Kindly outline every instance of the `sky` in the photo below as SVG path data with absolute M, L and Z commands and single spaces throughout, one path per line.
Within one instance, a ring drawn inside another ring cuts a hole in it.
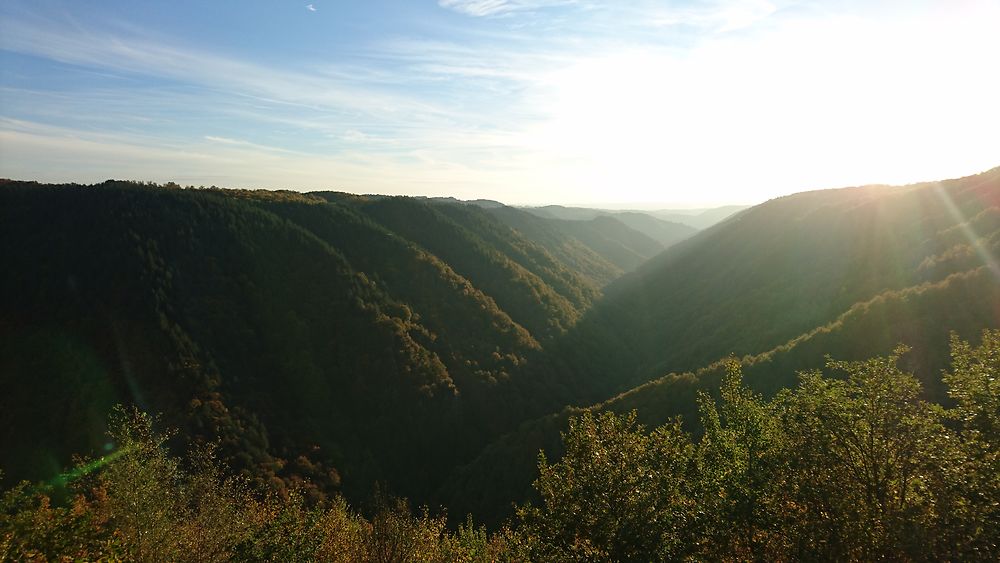
M 97 182 L 112 178 L 226 187 L 314 190 L 495 199 L 508 204 L 685 207 L 756 203 L 797 191 L 874 183 L 896 184 L 964 176 L 1000 165 L 1000 0 L 686 0 L 682 1 L 514 0 L 170 0 L 3 0 L 0 4 L 0 177 L 51 182 Z

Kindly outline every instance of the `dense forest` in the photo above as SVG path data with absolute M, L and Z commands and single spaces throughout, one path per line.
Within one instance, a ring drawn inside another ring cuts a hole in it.
M 512 208 L 495 203 L 313 192 L 225 190 L 115 181 L 90 186 L 3 182 L 0 190 L 0 361 L 0 484 L 5 487 L 2 547 L 9 558 L 49 557 L 175 559 L 196 544 L 223 559 L 326 558 L 340 552 L 346 560 L 990 559 L 996 555 L 996 460 L 997 361 L 1000 319 L 1000 168 L 967 178 L 902 186 L 871 186 L 799 193 L 688 226 L 649 214 Z M 843 440 L 850 426 L 893 452 L 893 466 Z M 120 512 L 125 494 L 143 495 L 151 520 L 131 520 Z M 146 545 L 145 526 L 164 539 Z M 916 442 L 892 443 L 903 432 Z
M 3 277 L 4 298 L 0 299 L 0 370 L 8 390 L 0 417 L 6 479 L 50 477 L 63 469 L 73 453 L 97 453 L 104 443 L 105 415 L 114 404 L 132 404 L 163 415 L 179 432 L 176 445 L 220 441 L 222 458 L 243 473 L 277 487 L 307 481 L 317 498 L 342 489 L 353 498 L 367 493 L 376 481 L 415 498 L 429 499 L 453 468 L 472 458 L 486 443 L 527 419 L 576 401 L 573 390 L 560 381 L 556 370 L 526 367 L 552 363 L 543 353 L 600 298 L 602 285 L 622 272 L 615 255 L 602 254 L 554 225 L 551 237 L 536 242 L 480 207 L 408 198 L 363 197 L 337 193 L 254 192 L 112 182 L 94 186 L 50 186 L 10 182 L 0 189 L 0 255 L 15 275 Z M 642 239 L 643 235 L 620 225 L 623 238 Z M 38 422 L 38 411 L 59 413 Z
M 606 295 L 558 345 L 567 347 L 559 356 L 588 400 L 525 423 L 485 448 L 473 462 L 458 469 L 446 487 L 446 505 L 465 513 L 510 515 L 510 497 L 526 498 L 535 472 L 535 455 L 540 450 L 559 455 L 559 431 L 584 407 L 623 413 L 636 409 L 641 422 L 654 427 L 682 414 L 690 431 L 697 431 L 697 393 L 718 390 L 729 358 L 740 359 L 749 385 L 768 396 L 796 384 L 796 372 L 822 368 L 827 354 L 852 361 L 887 354 L 902 342 L 914 349 L 901 360 L 922 384 L 924 398 L 946 405 L 949 400 L 940 374 L 948 365 L 948 334 L 954 330 L 964 339 L 974 339 L 980 330 L 1000 326 L 1000 272 L 995 258 L 1000 252 L 1000 168 L 979 175 L 951 181 L 899 187 L 868 187 L 812 192 L 780 198 L 752 208 L 673 247 L 605 290 Z M 831 305 L 842 294 L 850 294 L 841 306 Z M 811 320 L 803 322 L 800 313 L 809 313 Z
M 1000 362 L 1000 331 L 985 331 L 978 347 L 951 336 L 952 369 L 943 376 L 955 406 L 949 410 L 920 399 L 920 382 L 898 368 L 903 346 L 888 356 L 853 362 L 828 360 L 827 367 L 838 375 L 803 371 L 796 386 L 767 401 L 743 384 L 740 363 L 731 360 L 717 400 L 705 392 L 698 396 L 701 436 L 692 438 L 676 419 L 650 431 L 636 422 L 636 414 L 586 413 L 571 419 L 562 440 L 565 454 L 555 463 L 540 454 L 535 487 L 541 502 L 521 505 L 514 520 L 492 533 L 468 520 L 449 531 L 445 517 L 375 492 L 362 515 L 337 497 L 310 506 L 296 487 L 279 495 L 251 488 L 245 479 L 228 477 L 209 446 L 182 459 L 170 455 L 148 414 L 119 409 L 111 426 L 116 452 L 79 465 L 61 479 L 73 496 L 64 506 L 52 505 L 49 485 L 14 487 L 0 499 L 0 556 L 16 560 L 95 559 L 110 560 L 454 561 L 899 560 L 911 561 L 994 560 L 1000 555 Z

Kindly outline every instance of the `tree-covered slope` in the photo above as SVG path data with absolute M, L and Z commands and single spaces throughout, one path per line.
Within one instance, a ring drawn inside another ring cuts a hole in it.
M 273 484 L 308 480 L 317 492 L 342 486 L 348 494 L 365 495 L 376 480 L 415 498 L 426 498 L 453 466 L 472 456 L 493 436 L 560 403 L 535 382 L 523 382 L 522 367 L 541 352 L 540 340 L 550 339 L 572 324 L 599 293 L 565 266 L 522 239 L 505 240 L 495 220 L 485 227 L 465 226 L 427 204 L 412 200 L 343 204 L 320 197 L 291 193 L 167 188 L 110 181 L 99 186 L 51 186 L 10 182 L 0 187 L 0 260 L 8 270 L 0 279 L 0 384 L 6 391 L 0 401 L 0 462 L 6 479 L 48 478 L 67 465 L 71 452 L 95 453 L 105 446 L 103 417 L 114 403 L 129 403 L 166 415 L 168 423 L 181 429 L 180 440 L 222 441 L 222 452 L 236 469 Z M 428 221 L 408 231 L 404 219 Z
M 548 206 L 550 207 L 520 209 L 511 207 L 491 208 L 490 212 L 500 220 L 546 246 L 551 252 L 559 252 L 567 247 L 566 240 L 577 242 L 613 265 L 615 269 L 612 276 L 599 276 L 598 281 L 608 283 L 623 272 L 630 271 L 667 248 L 695 234 L 698 230 L 688 225 L 663 220 L 643 212 L 615 212 L 602 210 Z M 584 265 L 582 271 L 590 271 Z
M 630 228 L 613 218 L 605 216 L 583 221 L 544 218 L 513 207 L 503 207 L 489 210 L 497 219 L 544 248 L 563 262 L 569 265 L 601 287 L 605 286 L 623 274 L 664 250 L 664 246 L 640 232 Z
M 868 301 L 854 305 L 835 320 L 765 352 L 739 359 L 748 384 L 768 397 L 797 383 L 797 373 L 822 368 L 828 356 L 854 361 L 889 352 L 902 343 L 913 349 L 901 358 L 901 365 L 922 383 L 924 397 L 936 402 L 949 402 L 940 374 L 949 364 L 948 344 L 950 332 L 973 341 L 983 328 L 1000 328 L 1000 281 L 990 269 L 983 267 L 952 275 L 939 282 L 927 283 L 899 291 L 887 291 Z M 573 407 L 527 422 L 485 449 L 474 462 L 459 469 L 446 483 L 441 495 L 453 509 L 471 512 L 490 521 L 511 515 L 512 501 L 522 501 L 530 496 L 530 484 L 536 476 L 537 453 L 541 450 L 555 460 L 561 455 L 560 436 L 570 418 L 586 411 L 625 413 L 636 411 L 640 422 L 653 428 L 681 415 L 688 429 L 698 433 L 698 393 L 715 393 L 726 372 L 726 361 L 722 360 L 690 372 L 667 374 L 607 400 L 585 408 Z
M 730 359 L 717 396 L 699 393 L 697 417 L 703 432 L 687 433 L 678 419 L 651 427 L 639 424 L 637 413 L 583 412 L 571 417 L 559 443 L 560 459 L 539 455 L 534 502 L 517 508 L 516 517 L 491 533 L 469 518 L 450 531 L 444 514 L 412 513 L 405 499 L 391 499 L 381 492 L 360 511 L 339 498 L 307 505 L 300 494 L 276 495 L 229 476 L 210 449 L 192 450 L 185 459 L 169 454 L 156 418 L 125 408 L 112 414 L 112 452 L 94 461 L 82 461 L 60 478 L 73 499 L 60 501 L 53 486 L 22 484 L 0 492 L 0 555 L 9 560 L 332 561 L 675 561 L 679 560 L 870 561 L 995 561 L 1000 550 L 1000 409 L 1000 330 L 986 330 L 979 345 L 951 336 L 949 366 L 943 377 L 954 408 L 944 408 L 921 399 L 919 381 L 899 363 L 906 350 L 858 361 L 826 360 L 826 369 L 800 374 L 797 386 L 766 398 L 745 385 L 741 365 Z
M 678 414 L 696 422 L 698 393 L 717 389 L 724 370 L 722 360 L 731 354 L 740 358 L 749 384 L 768 395 L 795 384 L 797 371 L 822 368 L 827 354 L 851 361 L 888 353 L 901 342 L 915 349 L 901 361 L 922 382 L 925 398 L 947 402 L 940 376 L 948 361 L 948 335 L 952 331 L 969 340 L 983 329 L 1000 327 L 1000 197 L 1000 169 L 969 178 L 900 188 L 866 188 L 802 194 L 757 207 L 663 254 L 631 278 L 623 279 L 574 331 L 549 351 L 562 358 L 564 373 L 575 373 L 578 398 L 591 397 L 592 409 L 623 413 L 635 409 L 644 425 L 660 425 Z M 448 480 L 442 495 L 460 509 L 490 516 L 510 511 L 511 499 L 523 499 L 535 474 L 535 457 L 540 448 L 558 456 L 559 433 L 579 407 L 571 407 L 527 423 L 490 446 Z M 608 400 L 597 398 L 627 381 L 642 382 L 658 371 L 659 376 Z M 490 493 L 471 496 L 468 492 L 487 488 Z
M 610 216 L 600 216 L 587 221 L 551 220 L 560 231 L 579 240 L 599 254 L 605 257 L 623 271 L 631 271 L 666 248 L 662 243 Z
M 698 229 L 682 223 L 669 221 L 658 218 L 649 213 L 637 212 L 620 212 L 613 215 L 614 218 L 632 229 L 644 234 L 661 244 L 665 249 L 695 234 Z
M 417 434 L 403 425 L 389 431 L 363 422 L 401 414 L 422 418 L 457 391 L 440 358 L 421 343 L 430 336 L 409 312 L 347 263 L 343 256 L 308 232 L 244 202 L 218 194 L 118 185 L 83 187 L 7 186 L 3 187 L 3 262 L 18 274 L 3 277 L 3 374 L 4 398 L 5 462 L 21 462 L 54 451 L 58 459 L 81 444 L 70 444 L 59 431 L 70 428 L 93 442 L 101 432 L 84 430 L 73 409 L 107 409 L 112 402 L 126 401 L 163 412 L 201 438 L 232 440 L 230 455 L 244 459 L 243 468 L 261 474 L 259 464 L 272 462 L 269 454 L 305 455 L 311 448 L 322 452 L 318 457 L 348 472 L 366 462 L 391 467 Z M 100 401 L 90 402 L 77 393 L 91 388 Z M 248 436 L 260 422 L 269 436 Z M 9 470 L 14 478 L 35 468 L 20 467 Z M 61 349 L 62 358 L 51 358 L 53 348 Z M 382 434 L 396 444 L 380 444 Z M 87 370 L 71 369 L 81 361 Z M 54 386 L 59 394 L 44 392 Z
M 341 251 L 352 267 L 374 280 L 409 308 L 433 335 L 433 347 L 451 371 L 462 377 L 476 373 L 495 378 L 510 372 L 523 358 L 526 351 L 539 349 L 539 344 L 531 335 L 500 309 L 492 298 L 474 286 L 439 258 L 378 224 L 351 207 L 333 204 L 317 204 L 301 201 L 275 201 L 267 197 L 257 197 L 255 203 L 309 231 L 331 246 Z
M 968 178 L 898 187 L 876 186 L 802 193 L 777 199 L 747 210 L 674 246 L 606 289 L 606 296 L 566 338 L 569 352 L 580 348 L 575 342 L 607 341 L 614 351 L 584 357 L 573 351 L 567 355 L 583 359 L 576 367 L 620 390 L 666 372 L 693 370 L 728 354 L 758 354 L 831 321 L 854 305 L 886 292 L 942 280 L 949 275 L 995 262 L 993 246 L 1000 238 L 1000 168 Z
M 639 411 L 640 420 L 651 424 L 694 411 L 697 392 L 718 387 L 721 358 L 741 357 L 748 383 L 769 394 L 794 383 L 794 371 L 821 366 L 825 353 L 849 360 L 889 353 L 899 341 L 919 350 L 903 359 L 935 401 L 944 397 L 939 378 L 951 329 L 966 338 L 1000 323 L 1000 168 L 969 178 L 899 187 L 866 187 L 795 194 L 748 209 L 667 249 L 608 287 L 603 285 L 624 268 L 586 237 L 599 236 L 641 256 L 661 244 L 613 218 L 562 222 L 503 207 L 484 208 L 444 201 L 341 194 L 185 189 L 116 182 L 93 186 L 0 185 L 0 354 L 0 463 L 6 479 L 47 478 L 68 464 L 71 452 L 95 453 L 105 449 L 104 416 L 116 402 L 164 413 L 181 442 L 219 441 L 228 465 L 276 488 L 304 482 L 312 495 L 340 489 L 357 500 L 377 481 L 419 502 L 444 503 L 456 513 L 494 520 L 529 488 L 538 448 L 557 448 L 566 416 L 583 408 Z
M 339 204 L 353 207 L 383 227 L 412 242 L 443 260 L 456 272 L 492 297 L 511 318 L 540 340 L 549 339 L 562 334 L 579 319 L 582 314 L 600 294 L 598 288 L 553 257 L 543 248 L 494 220 L 484 210 L 471 206 L 428 202 L 413 198 L 395 197 L 362 197 L 326 192 L 319 195 Z

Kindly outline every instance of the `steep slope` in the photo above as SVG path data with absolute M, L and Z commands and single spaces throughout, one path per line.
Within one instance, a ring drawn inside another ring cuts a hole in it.
M 491 214 L 501 221 L 547 249 L 589 276 L 602 287 L 626 271 L 630 271 L 670 246 L 695 234 L 695 229 L 683 225 L 668 223 L 640 213 L 598 214 L 589 219 L 575 220 L 545 217 L 516 208 L 504 207 L 491 209 Z M 604 262 L 610 263 L 610 267 L 595 266 L 594 260 L 587 257 L 579 258 L 581 247 Z
M 670 209 L 649 211 L 645 213 L 664 221 L 686 225 L 699 230 L 708 228 L 750 207 L 746 205 L 731 205 L 714 208 L 688 211 L 683 212 Z
M 777 199 L 750 209 L 675 246 L 606 289 L 606 298 L 581 322 L 566 340 L 566 356 L 580 359 L 574 367 L 605 383 L 608 390 L 622 389 L 666 372 L 692 370 L 727 354 L 745 355 L 762 352 L 832 320 L 852 306 L 888 290 L 898 290 L 983 265 L 984 245 L 990 245 L 998 235 L 995 218 L 1000 201 L 1000 168 L 960 180 L 896 187 L 866 187 L 803 193 Z M 583 342 L 603 341 L 616 344 L 617 353 L 581 356 L 576 339 Z
M 948 365 L 948 344 L 951 331 L 969 341 L 976 342 L 982 329 L 1000 327 L 1000 278 L 985 265 L 966 272 L 954 274 L 937 283 L 927 283 L 899 291 L 887 291 L 866 302 L 857 304 L 833 321 L 766 352 L 741 359 L 745 381 L 768 396 L 797 384 L 799 372 L 823 368 L 827 355 L 839 360 L 859 360 L 888 353 L 902 342 L 913 349 L 902 358 L 902 367 L 919 377 L 927 397 L 940 403 L 948 400 L 939 375 Z M 537 454 L 543 450 L 551 461 L 562 455 L 560 433 L 566 430 L 568 419 L 587 410 L 626 413 L 635 410 L 641 423 L 652 429 L 680 415 L 689 431 L 698 432 L 698 393 L 716 393 L 726 369 L 721 361 L 695 371 L 668 374 L 588 408 L 570 407 L 526 423 L 486 448 L 472 463 L 459 469 L 447 480 L 441 494 L 444 503 L 460 513 L 469 512 L 490 523 L 498 523 L 511 514 L 512 503 L 534 498 L 530 484 L 537 476 Z M 993 245 L 993 252 L 1000 252 L 1000 243 Z
M 444 503 L 459 517 L 471 509 L 478 519 L 494 519 L 525 492 L 538 448 L 554 445 L 571 405 L 638 410 L 649 423 L 693 411 L 696 391 L 713 389 L 719 373 L 717 361 L 731 354 L 744 358 L 749 381 L 767 393 L 794 383 L 794 371 L 820 365 L 825 352 L 846 359 L 883 353 L 901 340 L 922 350 L 908 359 L 932 398 L 941 398 L 936 378 L 952 328 L 968 339 L 1000 319 L 997 255 L 1000 242 L 1000 168 L 975 177 L 901 187 L 867 187 L 796 194 L 744 211 L 668 249 L 601 291 L 595 276 L 623 270 L 563 226 L 599 233 L 627 249 L 660 244 L 612 217 L 563 222 L 451 202 L 335 194 L 176 189 L 112 182 L 97 186 L 0 185 L 0 349 L 0 463 L 7 479 L 49 477 L 66 464 L 71 451 L 104 451 L 103 421 L 112 403 L 125 402 L 164 413 L 165 424 L 181 428 L 180 439 L 220 442 L 224 458 L 237 469 L 276 486 L 307 482 L 315 494 L 338 489 L 358 500 L 378 481 L 418 502 Z
M 681 222 L 672 222 L 658 218 L 648 213 L 634 212 L 620 212 L 613 215 L 613 218 L 621 222 L 632 229 L 641 233 L 658 242 L 663 248 L 667 248 L 695 234 L 698 229 Z
M 493 213 L 487 212 L 473 206 L 452 204 L 438 206 L 437 209 L 456 223 L 478 234 L 482 239 L 518 264 L 536 275 L 561 295 L 570 300 L 574 307 L 581 311 L 590 307 L 600 296 L 600 291 L 573 268 L 569 267 L 551 253 L 543 246 L 513 230 L 496 219 Z
M 974 341 L 982 329 L 1000 325 L 1000 168 L 971 178 L 893 188 L 872 187 L 801 194 L 763 204 L 670 250 L 611 288 L 610 293 L 554 350 L 563 357 L 582 397 L 590 397 L 596 408 L 625 412 L 637 408 L 642 422 L 653 426 L 681 414 L 688 423 L 696 419 L 698 392 L 716 390 L 724 368 L 717 361 L 731 354 L 743 357 L 747 381 L 767 395 L 796 384 L 796 372 L 823 367 L 827 353 L 839 359 L 856 360 L 889 353 L 900 342 L 916 349 L 904 358 L 904 367 L 919 376 L 928 399 L 946 401 L 939 374 L 946 365 L 949 331 Z M 457 471 L 440 494 L 453 508 L 493 519 L 509 513 L 510 503 L 528 496 L 539 448 L 558 457 L 559 433 L 578 408 L 569 408 L 525 424 L 486 449 L 473 463 Z M 664 375 L 604 402 L 598 398 L 602 391 L 612 393 L 657 373 Z M 471 490 L 489 490 L 488 494 L 470 495 Z
M 477 373 L 489 378 L 503 377 L 522 361 L 526 351 L 539 349 L 539 344 L 524 328 L 514 322 L 491 298 L 455 272 L 442 260 L 386 229 L 350 207 L 334 204 L 317 205 L 298 201 L 276 201 L 268 197 L 259 197 L 265 193 L 249 194 L 255 198 L 255 203 L 311 232 L 332 247 L 341 251 L 352 267 L 374 280 L 408 307 L 433 336 L 433 348 L 455 377 L 464 377 Z
M 553 256 L 598 287 L 603 287 L 625 272 L 614 257 L 602 254 L 561 228 L 567 221 L 546 219 L 516 208 L 506 206 L 488 210 L 496 219 L 535 243 L 543 247 Z
M 551 256 L 542 248 L 491 218 L 485 210 L 470 206 L 428 203 L 414 198 L 392 197 L 359 197 L 346 194 L 323 193 L 317 194 L 334 202 L 353 207 L 387 229 L 427 250 L 448 264 L 453 270 L 492 297 L 513 320 L 525 328 L 538 340 L 550 339 L 563 333 L 579 319 L 582 314 L 600 294 L 598 289 Z
M 261 475 L 254 463 L 270 463 L 269 453 L 299 455 L 317 445 L 323 457 L 349 474 L 366 462 L 360 456 L 374 457 L 376 466 L 393 467 L 418 435 L 404 426 L 378 429 L 362 422 L 399 415 L 424 420 L 457 390 L 439 358 L 422 344 L 429 334 L 406 310 L 348 265 L 342 256 L 314 236 L 256 208 L 217 194 L 155 189 L 132 185 L 108 185 L 95 188 L 3 187 L 3 260 L 17 275 L 3 276 L 3 388 L 17 390 L 4 398 L 4 461 L 33 458 L 50 451 L 82 450 L 51 431 L 80 424 L 71 411 L 77 408 L 107 411 L 111 399 L 166 413 L 171 421 L 203 438 L 234 441 L 228 454 L 240 458 L 261 447 L 260 460 L 244 459 L 240 467 Z M 80 404 L 73 383 L 100 388 L 104 404 Z M 265 425 L 273 447 L 266 448 L 266 437 L 243 436 L 244 418 Z M 59 396 L 45 394 L 32 383 L 48 387 L 68 377 L 96 379 L 68 382 Z M 33 437 L 20 434 L 49 413 L 59 419 Z M 65 369 L 82 356 L 92 367 L 81 374 Z M 49 349 L 60 345 L 66 359 L 51 363 Z M 229 417 L 231 407 L 253 415 Z M 91 447 L 101 434 L 86 432 Z M 22 446 L 39 454 L 21 456 Z
M 6 479 L 49 478 L 69 462 L 69 452 L 103 452 L 105 418 L 113 403 L 130 403 L 165 415 L 165 424 L 181 428 L 180 440 L 219 441 L 231 466 L 270 483 L 309 482 L 316 493 L 338 487 L 358 499 L 378 480 L 400 493 L 424 500 L 455 465 L 471 457 L 493 436 L 560 403 L 535 382 L 519 383 L 517 374 L 540 350 L 539 340 L 497 303 L 510 304 L 541 337 L 550 337 L 575 320 L 598 292 L 551 261 L 547 276 L 578 292 L 560 293 L 515 260 L 521 240 L 508 242 L 510 256 L 496 249 L 502 238 L 494 232 L 492 243 L 421 202 L 372 202 L 365 212 L 318 197 L 282 192 L 173 189 L 112 181 L 98 186 L 47 186 L 11 182 L 0 187 L 0 260 L 9 272 L 0 278 L 0 415 L 0 462 Z M 439 256 L 371 219 L 380 216 L 404 232 L 403 217 L 416 207 L 445 230 L 423 235 L 459 266 L 453 267 Z M 461 267 L 487 289 L 458 273 Z M 462 244 L 476 246 L 463 255 Z
M 630 271 L 667 248 L 695 234 L 698 230 L 686 225 L 668 222 L 640 212 L 615 212 L 591 209 L 550 206 L 538 208 L 495 207 L 488 209 L 493 216 L 574 266 L 602 287 L 624 272 Z M 581 247 L 600 258 L 598 262 L 587 256 L 579 256 Z M 611 263 L 611 269 L 599 262 Z
M 663 251 L 665 247 L 657 241 L 641 232 L 631 228 L 622 222 L 610 216 L 599 216 L 593 219 L 585 221 L 557 220 L 556 228 L 568 235 L 579 240 L 599 254 L 605 257 L 624 271 L 631 271 L 647 260 Z

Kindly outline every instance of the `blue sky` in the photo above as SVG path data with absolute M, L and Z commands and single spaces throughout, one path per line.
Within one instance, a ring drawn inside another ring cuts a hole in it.
M 1000 77 L 995 69 L 1000 47 L 1000 1 L 713 0 L 608 2 L 595 0 L 187 1 L 6 0 L 0 4 L 0 177 L 87 182 L 124 178 L 188 184 L 487 198 L 518 204 L 627 204 L 693 206 L 754 202 L 805 189 L 880 182 L 897 183 L 965 175 L 1000 165 Z

